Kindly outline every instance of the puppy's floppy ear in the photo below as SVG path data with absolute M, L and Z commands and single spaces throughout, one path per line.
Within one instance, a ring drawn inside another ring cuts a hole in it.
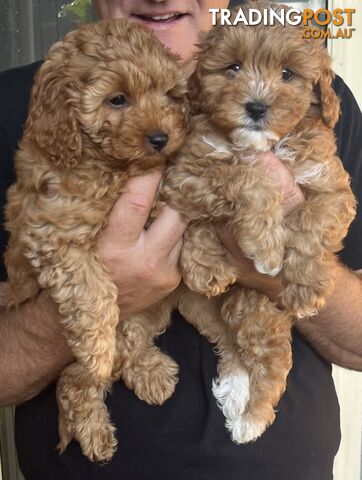
M 198 50 L 195 56 L 196 64 L 195 69 L 188 82 L 188 96 L 190 104 L 191 113 L 194 115 L 201 112 L 203 108 L 201 108 L 203 101 L 202 79 L 204 75 L 204 70 L 203 66 L 205 59 L 219 40 L 219 27 L 215 27 L 208 32 L 201 32 L 197 44 Z
M 63 42 L 59 42 L 52 47 L 49 53 L 48 58 L 40 68 L 36 76 L 32 91 L 30 106 L 30 112 L 27 122 L 27 131 L 31 138 L 56 167 L 70 168 L 77 164 L 80 158 L 82 147 L 80 127 L 76 114 L 75 101 L 72 97 L 76 90 L 72 76 L 66 67 L 70 56 L 69 47 L 69 41 L 67 48 Z
M 334 74 L 331 68 L 331 61 L 326 52 L 325 52 L 321 70 L 321 75 L 316 86 L 319 99 L 320 108 L 322 120 L 327 127 L 333 128 L 338 121 L 340 109 L 340 102 L 332 86 L 332 82 L 334 77 Z
M 201 76 L 200 72 L 198 68 L 197 68 L 190 77 L 188 85 L 188 96 L 190 107 L 191 115 L 195 115 L 201 112 Z

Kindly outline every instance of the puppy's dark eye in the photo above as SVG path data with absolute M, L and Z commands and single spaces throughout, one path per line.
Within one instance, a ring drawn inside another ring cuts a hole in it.
M 118 108 L 125 107 L 123 106 L 127 105 L 127 99 L 125 95 L 123 94 L 118 94 L 108 99 L 108 104 L 113 107 Z
M 167 95 L 171 101 L 178 103 L 182 103 L 185 99 L 185 97 L 184 95 L 180 95 L 176 94 L 171 91 L 170 90 L 167 94 Z
M 237 63 L 236 63 L 229 65 L 226 69 L 226 76 L 229 78 L 234 78 L 241 69 L 241 64 Z
M 293 77 L 293 73 L 290 69 L 286 68 L 285 67 L 282 71 L 282 77 L 283 81 L 287 81 L 291 79 Z
M 241 68 L 241 64 L 237 63 L 235 63 L 230 65 L 225 69 L 228 71 L 238 72 Z

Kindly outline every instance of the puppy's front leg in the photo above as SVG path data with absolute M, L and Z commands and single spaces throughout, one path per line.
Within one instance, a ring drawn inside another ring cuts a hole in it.
M 325 173 L 326 177 L 320 186 L 318 191 L 307 190 L 305 202 L 294 209 L 286 219 L 286 253 L 283 271 L 285 279 L 285 288 L 281 296 L 281 301 L 287 309 L 300 318 L 315 314 L 325 303 L 325 298 L 332 292 L 334 285 L 333 270 L 335 261 L 334 254 L 342 248 L 342 241 L 355 214 L 355 200 L 349 187 L 347 174 L 342 170 L 337 174 L 334 168 Z
M 86 370 L 95 383 L 106 385 L 111 375 L 115 352 L 115 333 L 119 318 L 119 308 L 117 302 L 117 288 L 104 270 L 95 252 L 85 251 L 75 246 L 68 245 L 59 248 L 58 252 L 52 254 L 51 264 L 42 267 L 39 277 L 39 282 L 42 288 L 48 288 L 52 299 L 57 304 L 67 341 L 76 359 Z
M 43 258 L 39 278 L 40 285 L 44 288 L 48 288 L 51 296 L 58 306 L 67 341 L 79 365 L 70 366 L 63 372 L 58 388 L 58 400 L 60 412 L 60 445 L 63 450 L 73 435 L 78 440 L 84 453 L 92 460 L 103 460 L 111 458 L 116 443 L 103 400 L 106 391 L 109 387 L 115 352 L 116 327 L 119 317 L 119 309 L 117 303 L 117 289 L 103 269 L 94 252 L 82 250 L 75 245 L 66 245 L 59 248 L 57 252 L 53 252 L 48 262 Z
M 228 180 L 223 187 L 223 196 L 234 204 L 234 213 L 227 222 L 230 227 L 234 237 L 241 250 L 246 256 L 254 261 L 255 268 L 261 273 L 275 276 L 282 268 L 284 256 L 285 233 L 283 224 L 284 220 L 281 193 L 275 184 L 260 167 L 253 165 L 240 165 L 233 168 Z
M 176 165 L 169 170 L 166 183 L 163 189 L 164 198 L 174 208 L 178 210 L 186 217 L 193 220 L 226 222 L 230 227 L 238 244 L 245 255 L 253 260 L 256 268 L 259 272 L 275 275 L 281 270 L 283 264 L 285 235 L 283 225 L 283 215 L 281 193 L 275 184 L 260 167 L 253 165 L 228 165 L 220 164 L 220 160 L 216 156 L 214 164 L 210 166 L 211 156 L 203 159 L 195 159 L 196 167 L 192 168 L 191 161 Z M 212 289 L 207 293 L 212 295 Z
M 210 296 L 216 296 L 224 292 L 228 287 L 236 282 L 237 278 L 237 269 L 229 264 L 227 258 L 227 254 L 218 236 L 214 226 L 210 223 L 194 221 L 190 224 L 185 232 L 183 246 L 180 257 L 180 266 L 184 281 L 189 288 L 196 292 Z

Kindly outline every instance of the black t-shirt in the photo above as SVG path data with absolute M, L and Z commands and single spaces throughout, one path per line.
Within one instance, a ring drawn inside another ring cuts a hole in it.
M 118 431 L 119 447 L 112 461 L 102 466 L 90 462 L 83 456 L 77 443 L 73 441 L 64 454 L 59 455 L 55 448 L 57 441 L 57 409 L 54 385 L 16 409 L 16 440 L 20 465 L 27 480 L 226 480 L 332 480 L 333 459 L 339 445 L 339 409 L 331 374 L 331 366 L 319 357 L 297 333 L 293 333 L 293 368 L 288 378 L 287 390 L 280 402 L 275 423 L 255 443 L 239 446 L 232 443 L 224 426 L 224 419 L 211 392 L 211 383 L 216 374 L 216 358 L 209 343 L 176 313 L 172 325 L 158 340 L 162 350 L 169 353 L 180 364 L 180 379 L 173 397 L 162 406 L 150 406 L 142 402 L 120 382 L 116 383 L 107 399 L 107 404 Z M 34 73 L 40 64 L 34 64 L 0 74 L 0 203 L 4 204 L 6 190 L 14 179 L 12 158 L 21 134 L 27 111 L 29 94 Z M 336 129 L 340 154 L 346 168 L 353 178 L 353 188 L 362 205 L 362 125 L 361 114 L 351 93 L 341 79 L 336 78 L 335 88 L 342 101 L 342 115 Z M 352 269 L 362 268 L 362 232 L 361 209 L 351 228 L 340 259 Z M 7 236 L 0 229 L 0 249 L 4 248 Z M 1 281 L 6 279 L 4 268 L 0 263 Z

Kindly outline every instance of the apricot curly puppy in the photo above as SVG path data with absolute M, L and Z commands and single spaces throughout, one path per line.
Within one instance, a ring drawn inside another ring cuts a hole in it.
M 349 185 L 349 178 L 337 156 L 333 128 L 339 115 L 339 101 L 332 88 L 331 61 L 321 41 L 302 39 L 302 27 L 276 25 L 272 27 L 260 26 L 215 26 L 201 45 L 196 71 L 191 81 L 193 108 L 199 113 L 192 120 L 192 131 L 184 147 L 172 160 L 173 164 L 167 171 L 163 194 L 168 202 L 193 221 L 186 232 L 181 261 L 184 281 L 193 292 L 182 287 L 153 311 L 137 317 L 138 329 L 147 328 L 149 333 L 156 335 L 157 329 L 150 333 L 150 325 L 156 325 L 157 311 L 161 312 L 163 329 L 167 326 L 171 309 L 177 306 L 185 318 L 214 344 L 219 355 L 218 377 L 212 391 L 226 417 L 226 426 L 231 432 L 233 440 L 239 443 L 255 440 L 275 418 L 274 410 L 286 385 L 286 378 L 291 366 L 290 332 L 293 315 L 300 317 L 311 315 L 324 305 L 326 296 L 332 292 L 334 281 L 332 270 L 335 252 L 341 249 L 342 241 L 355 214 L 355 201 Z M 226 253 L 213 226 L 213 221 L 225 222 L 231 229 L 242 251 L 253 260 L 257 271 L 274 275 L 282 271 L 285 286 L 279 300 L 286 309 L 281 311 L 265 296 L 258 292 L 233 286 L 239 273 L 228 262 Z M 280 189 L 255 162 L 257 152 L 271 150 L 287 165 L 304 194 L 305 201 L 284 217 Z M 144 375 L 137 375 L 137 395 L 149 402 L 152 389 Z M 242 8 L 282 8 L 258 2 Z M 170 374 L 164 387 L 157 384 L 158 395 L 162 397 L 171 378 Z M 127 363 L 128 377 L 133 379 L 136 366 Z M 137 355 L 146 363 L 147 349 Z M 132 328 L 130 323 L 121 326 Z
M 124 190 L 129 178 L 161 166 L 183 143 L 188 127 L 188 107 L 185 95 L 187 83 L 176 60 L 151 33 L 141 27 L 122 19 L 86 25 L 67 35 L 63 41 L 55 44 L 37 74 L 31 97 L 30 110 L 21 144 L 16 157 L 17 182 L 8 190 L 7 227 L 11 235 L 5 259 L 9 278 L 8 306 L 15 307 L 26 300 L 36 296 L 40 288 L 46 289 L 58 306 L 67 341 L 77 361 L 64 370 L 58 383 L 60 450 L 64 450 L 73 437 L 79 442 L 85 455 L 92 460 L 106 460 L 111 458 L 117 443 L 103 399 L 109 387 L 116 350 L 116 329 L 119 319 L 117 290 L 99 260 L 96 246 L 97 238 L 115 201 Z

